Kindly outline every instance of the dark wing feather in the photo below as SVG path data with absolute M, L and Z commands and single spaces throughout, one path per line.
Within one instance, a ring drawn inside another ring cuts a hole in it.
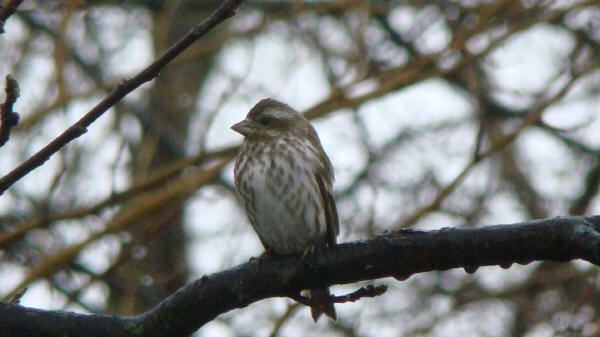
M 327 244 L 331 246 L 336 244 L 336 238 L 339 233 L 339 223 L 336 205 L 332 195 L 326 187 L 325 183 L 320 175 L 316 174 L 316 179 L 319 189 L 323 204 L 324 209 L 327 228 Z

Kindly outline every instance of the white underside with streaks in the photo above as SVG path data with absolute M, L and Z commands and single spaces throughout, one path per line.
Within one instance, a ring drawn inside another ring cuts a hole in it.
M 275 147 L 285 150 L 292 160 L 285 159 L 280 156 L 272 156 L 272 149 L 266 149 L 256 158 L 250 158 L 245 168 L 252 171 L 248 182 L 255 192 L 254 197 L 255 218 L 250 220 L 261 240 L 276 253 L 285 254 L 303 251 L 307 246 L 318 243 L 325 239 L 327 229 L 325 216 L 315 176 L 316 167 L 310 167 L 311 163 L 319 163 L 314 150 L 308 142 L 299 143 L 309 158 L 304 158 L 298 153 L 299 149 L 288 144 L 282 138 Z M 281 179 L 275 179 L 267 174 L 267 170 L 274 170 Z M 269 164 L 265 165 L 252 165 L 255 160 Z

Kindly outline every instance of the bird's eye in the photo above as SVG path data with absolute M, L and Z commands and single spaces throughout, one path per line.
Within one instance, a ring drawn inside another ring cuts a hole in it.
M 270 116 L 262 116 L 258 121 L 261 125 L 266 126 L 270 124 L 274 119 Z

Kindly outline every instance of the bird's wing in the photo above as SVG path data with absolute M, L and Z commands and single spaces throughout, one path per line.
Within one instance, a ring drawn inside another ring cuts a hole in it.
M 336 238 L 339 233 L 339 221 L 335 201 L 332 195 L 329 190 L 326 186 L 322 176 L 318 174 L 315 174 L 315 178 L 317 182 L 322 200 L 325 214 L 325 218 L 327 227 L 327 243 L 330 245 L 335 245 L 336 241 Z

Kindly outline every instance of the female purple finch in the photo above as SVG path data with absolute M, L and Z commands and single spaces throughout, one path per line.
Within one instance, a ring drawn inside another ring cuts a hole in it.
M 316 131 L 304 116 L 287 105 L 272 99 L 263 99 L 252 108 L 244 120 L 230 127 L 245 137 L 235 163 L 234 171 L 236 188 L 245 208 L 246 213 L 267 252 L 272 252 L 279 255 L 304 252 L 318 247 L 335 245 L 339 229 L 338 217 L 335 202 L 331 194 L 334 177 L 333 169 L 329 159 L 323 149 Z M 328 287 L 309 290 L 312 317 L 316 321 L 322 313 L 336 321 L 336 313 Z

